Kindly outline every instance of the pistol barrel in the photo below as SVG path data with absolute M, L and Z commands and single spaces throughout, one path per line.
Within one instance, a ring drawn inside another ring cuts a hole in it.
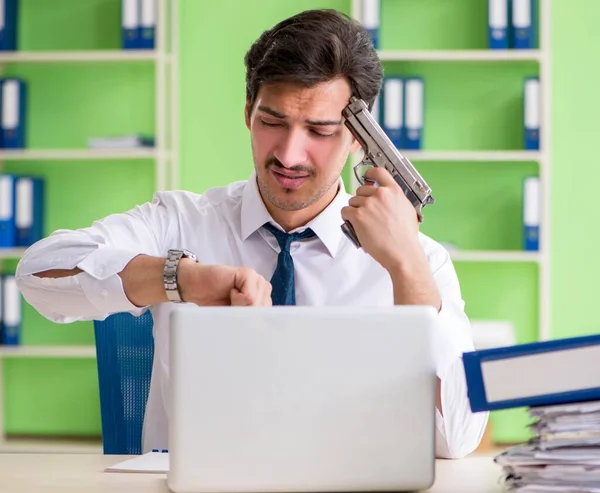
M 409 160 L 399 152 L 369 112 L 366 104 L 363 100 L 353 96 L 349 103 L 342 113 L 344 117 L 345 124 L 363 148 L 365 156 L 363 160 L 374 166 L 385 167 L 400 184 L 404 183 L 403 188 L 408 187 L 419 201 L 421 207 L 434 203 L 430 188 Z
M 422 208 L 435 202 L 431 194 L 431 189 L 423 179 L 409 160 L 399 152 L 372 116 L 363 100 L 353 96 L 346 108 L 342 111 L 345 125 L 359 142 L 364 151 L 363 161 L 358 165 L 365 164 L 377 167 L 383 167 L 388 170 L 415 208 L 419 222 L 423 221 Z M 358 249 L 362 246 L 352 225 L 346 221 L 341 227 L 346 236 L 354 243 Z

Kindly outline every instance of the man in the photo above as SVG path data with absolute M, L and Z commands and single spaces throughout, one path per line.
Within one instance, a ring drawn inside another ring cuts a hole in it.
M 426 304 L 438 309 L 442 323 L 434 344 L 438 379 L 436 454 L 440 457 L 461 457 L 472 451 L 480 441 L 488 415 L 470 413 L 461 359 L 462 352 L 473 348 L 458 281 L 449 256 L 441 246 L 419 232 L 415 210 L 386 170 L 370 169 L 366 176 L 380 185 L 359 187 L 354 198 L 346 195 L 340 175 L 350 152 L 357 152 L 360 147 L 342 121 L 341 113 L 352 95 L 363 98 L 371 108 L 382 82 L 383 69 L 364 28 L 336 11 L 322 10 L 301 13 L 284 21 L 262 34 L 247 53 L 245 122 L 249 130 L 255 169 L 249 180 L 213 189 L 201 195 L 181 191 L 156 193 L 151 202 L 95 222 L 91 227 L 74 231 L 59 230 L 31 247 L 22 259 L 15 274 L 25 299 L 46 317 L 58 323 L 104 318 L 112 313 L 126 311 L 137 314 L 151 308 L 154 319 L 155 354 L 151 387 L 145 416 L 143 451 L 166 448 L 169 386 L 168 319 L 174 300 L 204 305 L 351 305 Z M 352 223 L 364 248 L 358 250 L 339 229 L 344 219 Z

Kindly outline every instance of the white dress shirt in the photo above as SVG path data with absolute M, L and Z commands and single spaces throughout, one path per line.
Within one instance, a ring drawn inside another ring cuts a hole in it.
M 165 258 L 169 249 L 184 248 L 194 252 L 202 263 L 250 267 L 269 280 L 275 269 L 279 247 L 273 235 L 260 226 L 268 222 L 275 224 L 263 203 L 253 173 L 250 179 L 210 190 L 201 195 L 183 191 L 157 192 L 151 201 L 124 213 L 111 215 L 81 230 L 58 230 L 29 248 L 17 266 L 16 279 L 24 298 L 46 318 L 59 323 L 96 319 L 101 320 L 116 312 L 139 314 L 150 307 L 154 318 L 155 351 L 152 378 L 143 429 L 143 451 L 167 448 L 167 414 L 169 394 L 169 340 L 168 320 L 173 304 L 165 303 L 139 308 L 128 301 L 119 274 L 131 259 L 140 254 Z M 345 305 L 388 306 L 393 304 L 393 288 L 389 274 L 370 256 L 353 245 L 341 231 L 341 210 L 350 199 L 340 179 L 340 190 L 334 201 L 308 225 L 318 236 L 310 240 L 292 243 L 291 251 L 295 267 L 296 305 Z M 420 232 L 420 239 L 442 299 L 441 322 L 434 344 L 436 372 L 442 383 L 442 416 L 436 409 L 436 456 L 448 458 L 462 457 L 474 450 L 480 442 L 489 413 L 470 413 L 461 354 L 473 349 L 469 320 L 465 314 L 457 277 L 447 250 Z M 84 271 L 74 276 L 59 278 L 38 278 L 35 273 L 52 269 L 72 269 L 76 267 Z

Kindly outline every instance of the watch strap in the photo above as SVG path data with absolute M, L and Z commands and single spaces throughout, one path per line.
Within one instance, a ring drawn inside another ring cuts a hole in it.
M 182 258 L 190 258 L 196 261 L 196 256 L 189 251 L 181 249 L 180 250 L 174 249 L 169 250 L 164 264 L 163 277 L 165 291 L 168 299 L 172 302 L 179 303 L 183 302 L 179 289 L 177 276 L 179 264 Z

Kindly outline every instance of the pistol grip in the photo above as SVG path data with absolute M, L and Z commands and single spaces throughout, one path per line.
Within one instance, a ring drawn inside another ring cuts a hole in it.
M 341 228 L 344 233 L 349 239 L 357 248 L 361 248 L 361 245 L 357 235 L 351 223 L 347 221 L 345 221 L 341 226 Z

